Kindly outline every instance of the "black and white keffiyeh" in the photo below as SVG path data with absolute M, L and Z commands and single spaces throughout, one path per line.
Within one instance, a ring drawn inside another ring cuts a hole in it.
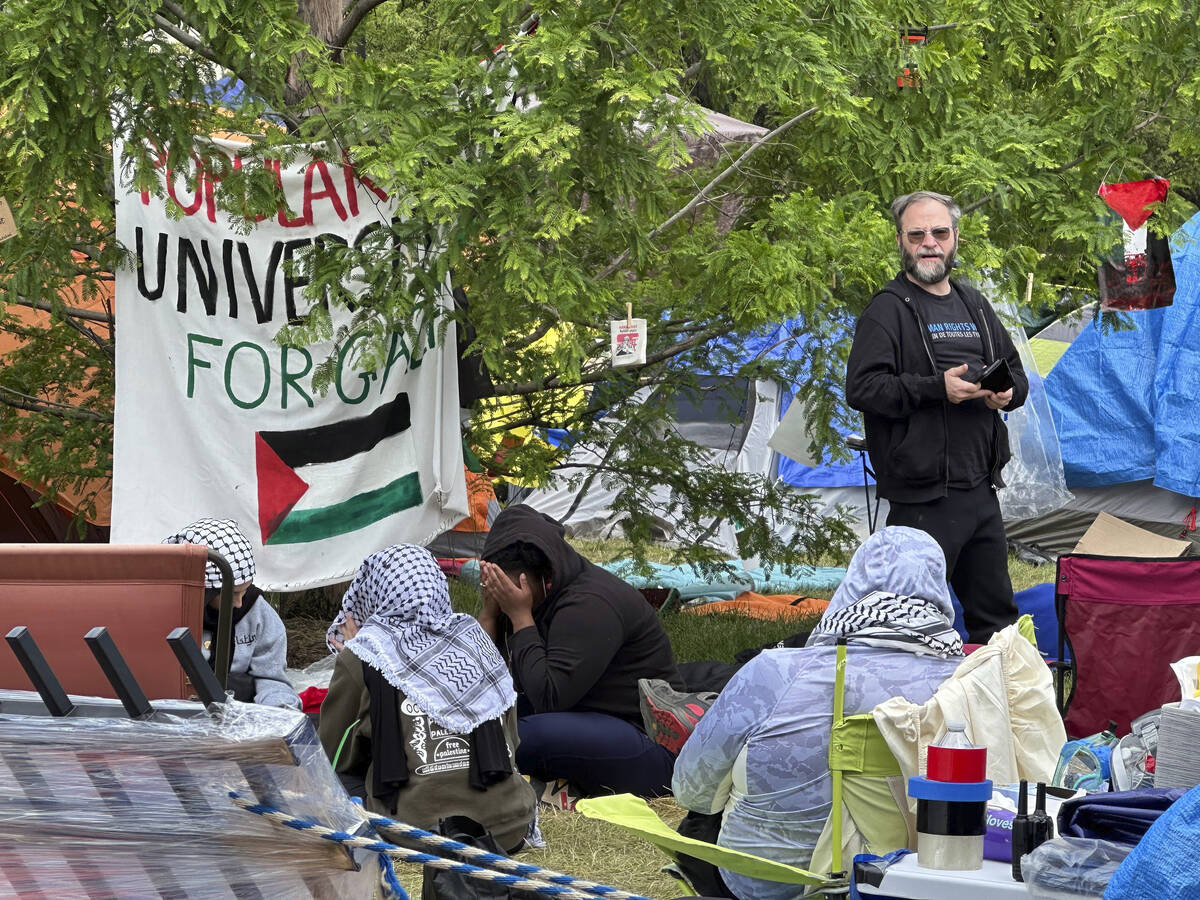
M 249 540 L 234 521 L 226 519 L 203 518 L 187 526 L 175 534 L 164 539 L 163 543 L 204 545 L 222 555 L 232 568 L 235 586 L 253 581 L 256 572 L 252 546 Z M 221 575 L 215 564 L 210 562 L 206 564 L 205 588 L 221 588 Z
M 327 631 L 327 645 L 335 653 L 334 639 L 344 641 L 342 629 L 348 616 L 360 625 L 356 636 L 345 642 L 345 647 L 374 669 L 440 726 L 456 733 L 468 733 L 482 723 L 500 716 L 517 701 L 510 673 L 494 643 L 474 618 L 452 611 L 446 578 L 427 549 L 402 543 L 375 553 L 365 559 L 343 598 L 342 609 Z
M 937 603 L 920 598 L 876 591 L 841 609 L 825 614 L 813 632 L 807 644 L 812 645 L 835 643 L 840 636 L 868 646 L 937 655 L 943 658 L 962 655 L 962 640 Z

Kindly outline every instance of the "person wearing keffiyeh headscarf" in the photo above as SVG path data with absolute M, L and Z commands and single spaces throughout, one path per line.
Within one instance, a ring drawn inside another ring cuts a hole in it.
M 804 648 L 764 650 L 738 671 L 701 718 L 677 758 L 673 783 L 676 800 L 687 809 L 705 814 L 723 813 L 717 844 L 816 871 L 827 871 L 833 862 L 828 845 L 818 842 L 832 808 L 832 781 L 828 766 L 837 640 L 846 638 L 845 715 L 864 713 L 895 696 L 919 703 L 925 702 L 962 661 L 962 641 L 952 627 L 953 611 L 947 586 L 944 554 L 935 539 L 916 529 L 892 525 L 874 534 L 854 554 L 842 583 Z M 885 845 L 891 833 L 877 821 L 856 822 L 849 813 L 844 818 L 843 843 L 852 855 L 868 842 L 874 854 L 899 848 Z M 744 900 L 784 900 L 795 895 L 794 888 L 720 870 L 732 894 Z
M 449 815 L 466 815 L 485 826 L 505 850 L 519 849 L 535 818 L 536 797 L 516 768 L 516 696 L 508 669 L 492 641 L 474 618 L 452 611 L 446 579 L 428 550 L 403 543 L 374 553 L 364 561 L 343 598 L 342 608 L 327 631 L 327 645 L 337 656 L 328 694 L 322 704 L 319 733 L 324 749 L 349 792 L 362 795 L 367 809 L 429 829 Z
M 256 571 L 252 545 L 234 521 L 226 519 L 202 518 L 164 539 L 163 543 L 204 545 L 223 556 L 230 565 L 233 575 L 233 621 L 228 687 L 234 691 L 235 699 L 272 706 L 300 709 L 300 700 L 284 672 L 287 654 L 287 634 L 281 618 L 252 583 Z M 209 561 L 206 566 L 202 651 L 212 666 L 216 655 L 213 645 L 216 640 L 220 599 L 221 575 L 215 564 Z

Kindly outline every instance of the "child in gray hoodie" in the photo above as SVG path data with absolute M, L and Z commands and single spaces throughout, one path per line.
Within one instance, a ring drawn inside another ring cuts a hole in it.
M 301 707 L 300 700 L 285 674 L 287 647 L 286 630 L 278 614 L 252 583 L 255 572 L 253 550 L 247 538 L 234 521 L 206 518 L 197 521 L 165 539 L 164 543 L 184 543 L 205 545 L 223 556 L 230 563 L 234 578 L 232 648 L 228 685 L 237 699 L 267 705 L 297 709 Z M 220 598 L 221 576 L 215 565 L 210 561 L 206 567 L 204 616 L 202 648 L 206 659 L 213 665 Z

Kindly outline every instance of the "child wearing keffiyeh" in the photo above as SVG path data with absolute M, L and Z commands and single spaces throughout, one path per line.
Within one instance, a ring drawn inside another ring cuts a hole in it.
M 230 565 L 233 575 L 233 618 L 228 686 L 237 700 L 300 710 L 300 700 L 284 672 L 287 654 L 286 630 L 278 614 L 252 583 L 256 571 L 252 545 L 233 520 L 204 518 L 189 525 L 165 539 L 163 543 L 203 545 L 220 554 Z M 209 561 L 206 566 L 202 651 L 211 666 L 214 660 L 220 598 L 221 576 L 215 564 Z
M 319 732 L 323 746 L 349 791 L 362 795 L 366 808 L 426 829 L 435 827 L 440 818 L 465 814 L 485 826 L 506 851 L 519 848 L 533 821 L 536 803 L 533 790 L 515 769 L 514 754 L 517 742 L 514 691 L 510 674 L 494 643 L 473 618 L 452 611 L 445 577 L 431 555 L 422 547 L 400 544 L 372 554 L 363 563 L 343 599 L 342 609 L 328 630 L 327 644 L 338 655 L 329 691 L 322 706 Z

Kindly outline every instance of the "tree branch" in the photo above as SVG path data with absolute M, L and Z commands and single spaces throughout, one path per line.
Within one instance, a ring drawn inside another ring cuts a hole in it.
M 342 24 L 335 36 L 333 50 L 335 60 L 339 59 L 346 46 L 357 28 L 368 14 L 388 0 L 358 0 L 347 10 Z
M 1173 85 L 1167 95 L 1160 104 L 1158 110 L 1131 128 L 1118 139 L 1106 142 L 1099 146 L 1107 146 L 1125 141 L 1161 117 L 1167 105 L 1174 97 L 1190 72 L 1185 72 Z M 988 195 L 962 209 L 962 214 L 966 215 L 991 202 L 999 194 L 1000 186 Z M 1069 162 L 1053 170 L 1051 174 L 1062 174 L 1080 165 L 1089 158 L 1089 154 L 1081 154 Z
M 597 382 L 606 379 L 611 369 L 606 365 L 573 381 L 564 381 L 553 375 L 540 382 L 534 381 L 519 383 L 502 383 L 494 385 L 494 396 L 517 396 L 530 394 L 554 388 L 576 387 Z M 722 321 L 716 325 L 708 327 L 689 338 L 675 343 L 653 354 L 648 354 L 645 363 L 638 366 L 621 367 L 626 371 L 634 371 L 643 369 L 679 355 L 728 330 L 728 325 Z
M 72 318 L 106 324 L 111 326 L 114 322 L 113 315 L 106 313 L 82 308 L 63 305 L 56 306 L 44 301 L 19 298 L 13 301 L 13 304 L 52 313 L 64 314 Z
M 198 39 L 175 25 L 160 14 L 156 13 L 153 18 L 156 26 L 166 34 L 177 42 L 203 58 L 233 73 L 252 92 L 261 96 L 266 96 L 255 80 L 245 73 L 219 57 L 216 52 Z M 162 8 L 180 21 L 187 21 L 187 16 L 184 10 L 170 0 L 164 0 Z M 293 132 L 299 128 L 298 121 L 278 109 L 273 108 L 272 112 L 283 120 Z
M 711 181 L 687 204 L 647 235 L 648 242 L 653 239 L 690 212 L 706 198 L 711 191 L 737 170 L 759 149 L 767 142 L 803 119 L 818 111 L 819 107 L 813 106 L 752 142 L 744 153 L 733 163 Z M 592 280 L 601 281 L 617 271 L 629 256 L 631 251 L 627 249 Z
M 61 320 L 68 326 L 75 330 L 98 348 L 105 357 L 111 361 L 115 362 L 115 352 L 111 342 L 107 342 L 89 328 L 69 316 L 65 316 Z
M 0 385 L 0 403 L 15 408 L 55 416 L 61 418 L 112 424 L 112 417 L 90 410 L 44 400 L 4 387 Z
M 518 351 L 527 348 L 542 338 L 556 325 L 560 323 L 561 319 L 557 310 L 546 304 L 540 302 L 537 306 L 547 314 L 547 319 L 527 336 L 511 341 L 506 341 L 505 346 L 506 350 L 510 352 Z

